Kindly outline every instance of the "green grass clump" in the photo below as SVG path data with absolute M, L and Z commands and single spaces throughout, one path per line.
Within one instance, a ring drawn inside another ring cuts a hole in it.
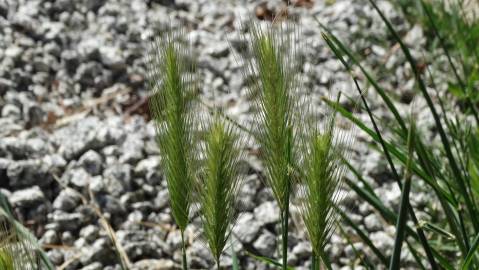
M 150 71 L 150 83 L 153 95 L 150 101 L 150 109 L 157 125 L 158 142 L 162 158 L 162 162 L 168 188 L 172 213 L 181 233 L 183 245 L 183 264 L 186 269 L 186 250 L 184 236 L 184 232 L 189 221 L 189 215 L 194 179 L 194 138 L 193 129 L 194 125 L 192 113 L 193 111 L 195 86 L 192 79 L 193 67 L 187 56 L 189 55 L 188 48 L 181 41 L 180 34 L 170 31 L 165 37 L 156 41 L 149 59 Z
M 240 153 L 238 136 L 234 131 L 230 123 L 215 117 L 206 135 L 204 154 L 205 158 L 202 174 L 200 178 L 198 190 L 201 207 L 201 214 L 206 240 L 211 251 L 216 261 L 218 270 L 220 267 L 220 257 L 226 246 L 231 232 L 231 227 L 235 220 L 237 211 L 235 207 L 238 198 L 238 190 L 240 186 L 239 158 L 241 157 Z
M 341 215 L 366 245 L 371 248 L 383 265 L 392 270 L 403 268 L 401 260 L 401 250 L 407 248 L 414 258 L 418 269 L 476 269 L 479 265 L 479 215 L 476 168 L 477 160 L 477 125 L 476 120 L 477 103 L 471 95 L 464 99 L 468 108 L 464 114 L 454 109 L 454 98 L 446 98 L 448 93 L 439 93 L 435 77 L 428 68 L 424 74 L 419 70 L 416 60 L 391 23 L 378 6 L 374 0 L 369 1 L 383 21 L 404 55 L 414 77 L 419 98 L 423 98 L 433 120 L 437 140 L 426 139 L 420 135 L 420 127 L 412 123 L 408 126 L 390 95 L 378 82 L 373 74 L 365 68 L 360 60 L 334 35 L 324 26 L 324 37 L 329 47 L 352 75 L 357 90 L 362 100 L 362 107 L 368 114 L 373 127 L 370 127 L 336 102 L 328 101 L 329 105 L 367 134 L 388 162 L 391 175 L 402 191 L 400 212 L 385 205 L 357 169 L 347 162 L 347 165 L 361 184 L 346 178 L 346 183 L 364 200 L 369 203 L 388 224 L 396 226 L 396 239 L 392 257 L 386 256 L 364 232 L 345 215 Z M 393 117 L 385 122 L 373 114 L 358 81 L 364 78 L 378 94 Z M 426 205 L 424 209 L 415 209 L 409 201 L 419 184 L 423 184 L 436 201 L 431 205 Z M 451 78 L 465 81 L 474 80 L 474 75 L 468 72 L 468 68 L 455 68 L 456 58 L 443 43 L 442 48 L 451 66 Z M 425 8 L 427 21 L 433 25 L 439 25 L 437 19 L 430 14 L 431 10 Z M 435 33 L 446 37 L 448 28 L 436 29 Z M 373 269 L 377 266 L 367 258 L 363 258 L 364 263 Z M 386 139 L 384 128 L 393 134 L 394 139 Z M 429 214 L 419 219 L 415 212 L 419 210 Z M 356 67 L 362 72 L 361 76 L 351 71 Z M 469 54 L 473 54 L 476 47 L 467 49 Z M 399 172 L 399 168 L 404 168 L 404 178 Z M 419 1 L 420 6 L 428 7 L 427 3 Z M 438 95 L 433 95 L 429 88 L 435 89 Z M 469 89 L 465 86 L 461 91 L 468 93 Z M 459 31 L 468 32 L 465 27 Z M 475 34 L 471 32 L 470 38 L 474 38 Z M 466 114 L 472 115 L 472 121 Z M 405 221 L 411 220 L 412 224 Z

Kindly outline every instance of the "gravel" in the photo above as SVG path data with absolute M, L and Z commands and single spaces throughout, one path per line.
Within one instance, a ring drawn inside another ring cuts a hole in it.
M 155 140 L 155 126 L 148 114 L 146 72 L 144 57 L 150 41 L 171 25 L 186 24 L 198 61 L 199 74 L 204 86 L 200 95 L 205 101 L 220 107 L 231 117 L 244 124 L 254 121 L 246 89 L 248 81 L 243 75 L 244 63 L 237 56 L 245 53 L 242 25 L 258 12 L 258 6 L 277 12 L 282 1 L 255 1 L 115 0 L 50 1 L 44 0 L 19 0 L 11 3 L 0 0 L 0 191 L 7 195 L 21 221 L 29 225 L 43 244 L 71 245 L 72 249 L 50 249 L 47 254 L 56 266 L 69 262 L 67 269 L 119 269 L 119 262 L 112 244 L 95 211 L 96 206 L 112 227 L 135 269 L 177 269 L 181 261 L 179 250 L 181 238 L 171 216 L 166 185 Z M 352 1 L 344 0 L 328 1 L 318 0 L 310 7 L 293 8 L 291 14 L 301 26 L 300 40 L 304 45 L 299 47 L 305 87 L 304 94 L 315 104 L 320 104 L 322 95 L 333 96 L 342 90 L 353 98 L 357 97 L 348 74 L 320 38 L 320 30 L 312 16 L 316 17 L 356 49 L 370 52 L 366 62 L 371 67 L 384 67 L 395 72 L 382 82 L 387 89 L 394 89 L 400 98 L 399 109 L 405 112 L 414 97 L 412 75 L 401 54 L 393 51 L 384 43 L 372 44 L 371 37 L 388 38 L 384 25 L 365 0 Z M 245 183 L 241 190 L 241 212 L 233 233 L 242 269 L 269 269 L 241 252 L 243 246 L 265 256 L 274 256 L 277 248 L 279 209 L 271 193 L 262 182 L 264 169 L 255 152 L 257 148 L 253 144 L 251 153 L 245 158 Z M 388 173 L 383 157 L 368 149 L 366 136 L 358 131 L 351 162 L 363 171 L 367 181 L 387 205 L 396 208 L 401 194 Z M 369 206 L 350 193 L 344 201 L 348 215 L 368 231 L 373 242 L 382 250 L 390 252 L 395 229 L 387 227 Z M 422 57 L 421 45 L 426 41 L 421 27 L 408 25 L 390 2 L 377 1 L 381 8 L 404 36 L 414 55 Z M 299 269 L 309 268 L 310 247 L 303 228 L 291 225 L 292 233 L 290 263 Z M 201 240 L 199 226 L 190 226 L 187 232 L 192 267 L 210 269 L 213 262 Z M 334 233 L 328 248 L 336 269 L 348 269 L 357 259 L 345 239 Z M 390 116 L 378 102 L 379 98 L 373 91 L 367 91 L 374 113 L 386 119 Z M 430 127 L 433 122 L 424 111 L 424 104 L 417 100 L 419 126 Z M 356 242 L 355 248 L 375 260 L 369 249 Z M 427 195 L 418 194 L 418 204 L 426 204 Z M 231 265 L 231 256 L 224 255 L 224 265 Z M 358 117 L 368 123 L 367 115 L 358 112 Z

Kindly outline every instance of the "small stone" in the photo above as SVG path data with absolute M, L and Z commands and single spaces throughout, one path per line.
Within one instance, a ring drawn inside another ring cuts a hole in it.
M 102 169 L 103 160 L 100 154 L 93 150 L 89 150 L 81 156 L 79 160 L 79 165 L 83 166 L 84 169 L 91 175 L 95 176 L 101 173 Z
M 5 94 L 6 92 L 14 87 L 14 83 L 10 80 L 8 80 L 4 78 L 0 78 L 0 96 Z
M 264 256 L 271 257 L 274 255 L 276 244 L 276 237 L 270 232 L 266 230 L 263 230 L 261 234 L 258 238 L 253 244 L 253 246 L 260 254 Z
M 227 42 L 215 42 L 210 45 L 206 51 L 206 53 L 214 57 L 218 58 L 227 56 L 229 52 L 229 46 Z
M 120 196 L 128 191 L 130 191 L 132 187 L 132 183 L 131 172 L 132 170 L 131 165 L 127 164 L 116 163 L 111 165 L 104 170 L 103 175 L 106 185 L 107 191 L 114 196 Z
M 112 261 L 116 261 L 117 257 L 116 253 L 112 250 L 112 246 L 110 243 L 110 241 L 104 238 L 102 238 L 95 241 L 92 246 L 85 247 L 81 249 L 81 254 L 84 254 L 80 258 L 81 263 L 85 265 L 90 264 L 88 263 L 98 262 L 106 265 L 111 263 Z
M 155 199 L 154 200 L 154 204 L 157 209 L 162 209 L 166 207 L 168 205 L 169 201 L 169 194 L 167 189 L 162 189 L 164 190 L 159 191 Z
M 94 193 L 101 193 L 106 191 L 106 187 L 105 182 L 102 176 L 94 176 L 96 177 L 92 177 L 90 182 L 89 185 L 89 189 Z
M 12 104 L 6 104 L 2 109 L 1 113 L 2 117 L 9 118 L 13 118 L 19 120 L 20 120 L 21 116 L 21 109 L 18 107 Z
M 114 70 L 121 70 L 126 69 L 126 65 L 124 61 L 124 57 L 122 56 L 120 48 L 103 46 L 99 50 L 102 63 L 108 67 Z
M 76 51 L 70 50 L 66 50 L 61 53 L 61 58 L 63 61 L 66 69 L 70 74 L 74 74 L 76 70 L 80 63 L 79 55 L 78 55 Z
M 424 43 L 425 39 L 424 38 L 423 28 L 420 25 L 416 24 L 406 35 L 404 38 L 404 42 L 409 45 L 412 46 L 417 46 L 420 44 Z
M 151 241 L 145 240 L 143 241 L 130 241 L 124 244 L 123 244 L 126 254 L 127 252 L 128 257 L 134 260 L 138 259 L 139 258 L 161 258 L 162 254 L 161 250 Z
M 364 223 L 368 231 L 377 231 L 381 229 L 382 228 L 382 224 L 381 223 L 376 215 L 377 214 L 371 214 L 364 218 Z
M 70 160 L 78 158 L 89 149 L 97 149 L 105 146 L 105 142 L 98 140 L 96 136 L 103 123 L 96 117 L 87 117 L 77 121 L 67 126 L 55 130 L 53 134 L 53 140 L 58 146 L 58 153 L 62 155 L 66 160 Z
M 42 191 L 38 186 L 33 186 L 33 187 L 13 192 L 11 196 L 10 197 L 10 201 L 14 207 L 22 207 L 22 208 L 38 206 L 36 205 L 43 203 L 46 199 L 43 192 Z
M 267 224 L 270 224 L 275 223 L 279 221 L 279 209 L 276 203 L 276 202 L 267 201 L 255 208 L 254 212 L 254 216 L 257 221 L 263 226 Z
M 253 214 L 246 212 L 241 214 L 237 220 L 237 224 L 233 229 L 239 240 L 243 243 L 251 243 L 256 237 L 261 227 L 261 224 L 254 218 Z
M 123 154 L 120 157 L 119 161 L 122 163 L 128 163 L 132 164 L 136 163 L 144 157 L 143 152 L 144 143 L 141 137 L 142 136 L 137 135 L 129 134 L 126 138 L 122 146 L 122 150 Z
M 66 183 L 70 183 L 71 184 L 75 187 L 81 190 L 82 189 L 88 186 L 92 178 L 84 168 L 80 167 L 79 168 L 75 168 L 67 171 L 62 177 L 62 178 Z
M 146 259 L 138 261 L 134 265 L 134 269 L 137 270 L 175 270 L 179 268 L 179 265 L 175 264 L 174 262 L 168 259 Z
M 103 265 L 101 263 L 97 262 L 90 264 L 80 269 L 83 270 L 100 270 L 104 269 Z
M 379 232 L 371 233 L 369 236 L 372 242 L 375 243 L 376 247 L 381 250 L 391 250 L 394 240 L 391 236 L 386 233 L 382 231 L 377 231 Z
M 111 75 L 109 75 L 105 69 L 104 71 L 102 67 L 99 63 L 93 62 L 86 62 L 88 63 L 83 63 L 77 68 L 75 76 L 75 80 L 80 82 L 84 87 L 88 87 L 105 88 L 111 84 Z M 107 77 L 102 77 L 105 75 Z
M 97 201 L 104 212 L 113 215 L 121 215 L 125 214 L 126 211 L 123 205 L 115 198 L 109 195 L 104 195 L 102 196 L 98 196 Z
M 67 231 L 65 232 L 63 232 L 61 236 L 61 240 L 64 245 L 67 245 L 72 246 L 74 242 L 74 238 L 71 232 Z
M 52 230 L 47 230 L 49 231 L 46 231 L 40 240 L 40 243 L 45 244 L 49 244 L 51 245 L 58 244 L 60 240 L 56 231 Z
M 311 256 L 312 248 L 310 243 L 308 242 L 303 242 L 299 242 L 297 245 L 296 244 L 292 250 L 292 254 L 293 253 L 301 260 L 306 259 Z
M 197 242 L 193 242 L 193 243 L 188 249 L 190 256 L 190 263 L 192 268 L 202 269 L 206 269 L 214 260 L 211 254 L 208 249 L 205 249 L 203 245 L 201 243 Z
M 99 235 L 99 231 L 100 231 L 98 227 L 94 225 L 87 225 L 87 226 L 81 229 L 79 235 L 88 242 L 90 243 L 94 241 Z
M 23 49 L 21 47 L 14 45 L 9 47 L 5 50 L 4 56 L 5 54 L 5 57 L 11 58 L 15 60 L 18 59 L 23 52 Z
M 45 122 L 46 117 L 46 113 L 40 105 L 35 103 L 29 103 L 24 105 L 23 110 L 24 114 L 24 118 L 30 127 L 37 126 Z
M 52 249 L 47 252 L 47 255 L 51 262 L 56 265 L 61 265 L 64 261 L 64 256 L 62 252 L 60 250 L 56 249 Z
M 101 46 L 101 42 L 102 41 L 97 38 L 96 38 L 91 37 L 83 39 L 78 45 L 77 43 L 78 52 L 81 57 L 81 62 L 84 62 L 88 60 L 98 60 L 100 59 L 100 55 L 99 48 Z
M 84 219 L 83 215 L 79 213 L 65 213 L 60 211 L 56 211 L 52 214 L 52 218 L 53 222 L 57 223 L 61 231 L 74 231 L 80 228 Z
M 345 253 L 348 258 L 354 257 L 356 252 L 359 251 L 363 250 L 364 246 L 363 243 L 359 242 L 353 244 L 354 246 L 354 250 L 353 247 L 351 245 L 347 245 L 344 250 Z
M 141 176 L 145 178 L 147 183 L 151 185 L 157 185 L 161 184 L 162 178 L 161 172 L 160 169 L 160 157 L 158 156 L 151 156 L 146 159 L 140 161 L 135 168 L 135 175 Z
M 18 188 L 29 187 L 33 185 L 37 185 L 42 187 L 48 185 L 54 180 L 49 172 L 49 166 L 40 160 L 22 160 L 10 163 L 7 169 L 7 174 L 9 181 L 10 186 L 13 188 Z
M 145 176 L 151 171 L 155 171 L 159 170 L 160 162 L 160 156 L 150 156 L 146 159 L 144 159 L 138 162 L 138 163 L 134 170 L 135 174 L 139 176 Z
M 54 201 L 53 204 L 53 208 L 59 210 L 66 211 L 64 212 L 69 212 L 73 210 L 79 205 L 81 201 L 81 197 L 76 193 L 70 189 L 63 189 Z

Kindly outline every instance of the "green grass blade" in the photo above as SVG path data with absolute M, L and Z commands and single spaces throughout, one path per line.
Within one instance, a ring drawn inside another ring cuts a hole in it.
M 476 257 L 478 253 L 477 252 L 479 248 L 479 235 L 477 235 L 473 241 L 470 249 L 462 264 L 461 268 L 462 270 L 466 270 L 471 269 L 470 266 L 471 263 L 475 255 Z
M 347 234 L 341 226 L 338 226 L 340 234 L 341 234 L 344 239 L 346 239 L 347 242 L 353 251 L 357 259 L 358 257 L 359 259 L 366 268 L 367 269 L 374 269 L 374 265 L 371 261 L 368 256 L 363 253 L 365 252 L 359 252 L 352 241 L 351 242 L 351 237 Z
M 233 247 L 232 240 L 230 240 L 231 245 L 230 245 L 232 261 L 232 269 L 235 270 L 240 270 L 240 268 L 237 254 Z
M 363 189 L 364 189 L 372 195 L 379 199 L 374 192 L 374 190 L 371 186 L 363 177 L 358 171 L 357 169 L 353 167 L 353 166 L 350 162 L 345 159 L 343 159 L 343 163 L 345 164 L 349 171 L 353 173 L 353 174 L 363 185 Z
M 423 259 L 413 247 L 411 243 L 406 239 L 405 241 L 411 253 L 421 269 L 424 270 L 426 270 L 426 267 L 422 264 Z
M 423 228 L 430 231 L 440 235 L 446 238 L 447 239 L 453 240 L 456 238 L 455 235 L 436 225 L 429 222 L 423 222 L 419 225 Z
M 335 102 L 331 101 L 327 99 L 323 99 L 327 105 L 338 111 L 341 115 L 349 120 L 371 137 L 375 142 L 379 143 L 379 138 L 375 131 L 366 126 L 364 123 L 357 118 L 350 112 Z M 436 185 L 435 181 L 425 172 L 418 167 L 417 164 L 413 164 L 412 167 L 413 172 L 417 175 L 427 183 L 439 194 L 443 195 L 446 200 L 452 204 L 454 204 L 454 200 L 449 193 L 443 190 L 440 186 Z M 406 164 L 407 160 L 407 155 L 402 152 L 395 146 L 388 142 L 384 142 L 389 152 L 403 164 Z
M 348 186 L 380 213 L 381 216 L 390 224 L 394 224 L 397 219 L 397 215 L 385 206 L 382 203 L 376 196 L 370 194 L 366 191 L 362 189 L 358 186 L 352 181 L 346 178 L 345 181 Z M 445 258 L 440 254 L 433 248 L 430 248 L 434 256 L 440 263 L 442 267 L 449 270 L 453 270 L 455 268 L 451 264 L 448 259 Z M 406 233 L 414 238 L 419 241 L 418 236 L 414 230 L 410 226 L 406 226 Z M 388 265 L 387 261 L 384 265 Z
M 374 244 L 366 234 L 366 233 L 361 230 L 344 212 L 344 211 L 338 208 L 337 209 L 337 210 L 343 221 L 345 221 L 347 225 L 349 225 L 363 241 L 372 251 L 377 257 L 384 265 L 387 265 L 388 261 L 386 257 Z
M 409 129 L 408 140 L 407 144 L 408 148 L 408 164 L 406 167 L 405 183 L 404 183 L 402 191 L 399 215 L 396 228 L 396 236 L 393 250 L 393 254 L 390 261 L 389 270 L 398 270 L 400 267 L 400 258 L 404 237 L 409 206 L 409 197 L 411 186 L 411 180 L 412 176 L 411 171 L 411 165 L 413 161 L 414 149 L 414 144 L 415 128 L 414 123 L 411 119 L 411 125 Z
M 324 39 L 335 55 L 343 64 L 351 74 L 353 78 L 357 78 L 351 73 L 351 66 L 347 63 L 343 57 L 344 54 L 348 56 L 348 57 L 355 65 L 359 67 L 361 71 L 365 76 L 368 81 L 374 88 L 381 97 L 389 109 L 393 114 L 397 122 L 404 131 L 405 129 L 405 125 L 404 121 L 398 111 L 396 107 L 385 91 L 370 74 L 360 63 L 354 55 L 329 29 L 324 26 L 320 24 L 327 34 L 324 33 L 322 34 Z

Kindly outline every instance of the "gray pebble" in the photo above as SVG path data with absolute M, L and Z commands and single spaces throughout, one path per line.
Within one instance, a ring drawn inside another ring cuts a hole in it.
M 33 187 L 21 190 L 16 191 L 11 194 L 10 199 L 11 204 L 15 207 L 19 207 L 24 208 L 29 207 L 29 208 L 37 206 L 45 201 L 46 199 L 43 192 L 42 191 L 38 186 L 33 186 Z
M 275 235 L 270 232 L 266 230 L 263 230 L 258 238 L 254 241 L 253 246 L 261 255 L 269 257 L 273 257 L 274 253 L 275 253 L 276 243 L 276 239 Z

